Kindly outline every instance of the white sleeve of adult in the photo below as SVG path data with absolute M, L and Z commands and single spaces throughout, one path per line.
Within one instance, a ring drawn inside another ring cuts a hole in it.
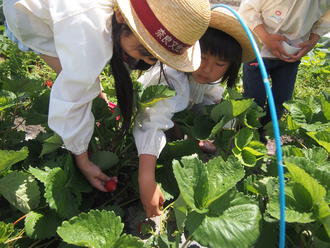
M 254 28 L 263 23 L 261 16 L 261 7 L 263 3 L 266 0 L 243 0 L 240 5 L 238 12 L 242 17 L 251 30 L 254 30 Z
M 50 101 L 48 123 L 50 128 L 60 135 L 67 149 L 78 155 L 86 151 L 92 135 L 94 127 L 94 118 L 91 111 L 92 101 L 100 92 L 100 85 L 97 78 L 112 55 L 112 50 L 111 27 L 106 20 L 111 17 L 111 13 L 107 16 L 103 9 L 93 8 L 82 15 L 72 16 L 54 24 L 54 34 L 57 53 L 59 57 L 62 69 L 55 82 L 51 92 Z
M 320 36 L 320 37 L 329 32 L 330 32 L 330 8 L 313 26 L 311 32 L 312 33 L 314 33 Z M 328 7 L 329 9 L 330 7 L 330 6 Z

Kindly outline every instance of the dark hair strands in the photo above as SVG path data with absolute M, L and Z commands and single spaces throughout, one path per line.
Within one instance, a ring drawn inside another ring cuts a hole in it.
M 236 83 L 238 75 L 242 60 L 242 49 L 239 43 L 233 37 L 222 31 L 217 29 L 212 28 L 208 28 L 207 30 L 200 40 L 201 52 L 207 54 L 218 57 L 221 60 L 229 61 L 230 65 L 227 71 L 223 77 L 221 83 L 227 81 L 227 87 L 234 87 Z
M 115 87 L 118 104 L 123 118 L 123 123 L 122 128 L 126 131 L 130 128 L 132 115 L 133 111 L 133 85 L 131 77 L 129 72 L 125 64 L 125 61 L 131 69 L 142 70 L 148 70 L 151 66 L 143 61 L 138 61 L 126 55 L 126 61 L 123 60 L 124 52 L 121 47 L 120 43 L 120 39 L 121 35 L 130 35 L 133 33 L 126 24 L 118 23 L 114 15 L 112 18 L 112 31 L 114 48 L 113 49 L 113 55 L 110 61 L 111 71 L 114 78 L 115 83 Z

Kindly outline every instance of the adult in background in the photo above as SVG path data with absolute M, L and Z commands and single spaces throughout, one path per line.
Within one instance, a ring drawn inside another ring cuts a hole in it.
M 282 116 L 284 110 L 283 105 L 284 102 L 291 99 L 293 92 L 297 73 L 301 58 L 314 48 L 321 36 L 330 31 L 330 0 L 243 0 L 238 11 L 249 27 L 253 30 L 263 43 L 261 54 L 272 83 L 272 91 L 274 98 L 278 119 Z M 257 61 L 254 60 L 244 64 L 243 69 L 243 84 L 245 97 L 254 98 L 257 104 L 266 108 L 266 95 L 262 79 Z M 266 115 L 260 121 L 264 127 L 271 119 L 269 109 L 267 106 Z M 264 138 L 264 131 L 262 127 L 260 130 L 262 140 Z

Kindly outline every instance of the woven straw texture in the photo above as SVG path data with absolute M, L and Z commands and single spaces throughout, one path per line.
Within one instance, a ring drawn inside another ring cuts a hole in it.
M 212 10 L 211 16 L 210 27 L 221 30 L 232 36 L 234 38 L 239 42 L 243 50 L 242 57 L 243 62 L 247 62 L 253 60 L 255 56 L 252 45 L 250 43 L 248 37 L 245 32 L 243 28 L 239 22 L 233 14 L 228 10 L 220 7 Z M 254 34 L 254 37 L 256 40 L 260 48 L 260 43 Z
M 210 19 L 210 6 L 208 0 L 147 0 L 147 2 L 153 12 L 162 25 L 178 39 L 183 42 L 193 46 L 186 50 L 183 54 L 179 55 L 170 52 L 156 41 L 144 27 L 131 6 L 129 0 L 116 0 L 119 8 L 127 23 L 140 41 L 156 58 L 168 65 L 180 71 L 189 72 L 197 70 L 200 65 L 200 49 L 198 41 L 208 27 Z

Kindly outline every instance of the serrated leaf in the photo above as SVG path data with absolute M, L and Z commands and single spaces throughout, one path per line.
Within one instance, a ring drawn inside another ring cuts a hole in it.
M 115 153 L 107 151 L 98 151 L 94 153 L 93 153 L 91 157 L 91 160 L 103 170 L 107 170 L 109 169 L 119 162 L 119 158 L 118 157 Z
M 241 100 L 231 100 L 233 112 L 233 116 L 236 117 L 238 116 L 244 112 L 248 109 L 249 109 L 252 104 L 253 104 L 253 100 L 251 99 L 243 99 Z
M 127 245 L 126 247 L 143 247 L 136 237 L 135 238 L 129 235 L 125 235 L 121 236 L 123 229 L 124 225 L 121 221 L 120 217 L 116 216 L 114 212 L 94 210 L 92 210 L 87 213 L 82 213 L 76 217 L 74 217 L 68 221 L 64 221 L 57 231 L 59 235 L 65 242 L 79 246 L 87 247 L 100 248 L 111 248 L 124 247 Z
M 170 142 L 167 143 L 165 147 L 160 156 L 160 160 L 169 161 L 176 159 L 196 153 L 200 150 L 195 140 L 186 139 L 188 140 L 181 140 Z
M 79 195 L 80 192 L 82 192 L 86 193 L 91 191 L 92 189 L 91 185 L 90 184 L 82 174 L 75 164 L 74 165 L 73 159 L 71 154 L 68 154 L 66 158 L 65 165 L 64 169 L 65 168 L 69 176 L 68 183 L 67 182 L 68 187 L 75 191 Z
M 133 236 L 129 234 L 124 234 L 118 239 L 116 243 L 113 247 L 116 248 L 142 248 L 144 247 L 144 243 L 137 237 Z
M 173 168 L 174 174 L 179 186 L 181 194 L 184 200 L 189 207 L 199 212 L 205 212 L 210 204 L 217 199 L 235 185 L 244 175 L 244 169 L 239 163 L 231 158 L 226 162 L 220 157 L 211 160 L 206 164 L 202 163 L 196 156 L 192 156 L 188 157 L 184 157 L 181 161 L 183 168 L 178 161 L 173 161 Z
M 50 208 L 56 211 L 59 216 L 63 218 L 69 218 L 77 214 L 80 202 L 76 199 L 75 195 L 78 192 L 73 192 L 67 187 L 68 179 L 68 175 L 60 168 L 58 167 L 51 170 L 47 177 L 45 187 L 45 198 L 48 203 Z
M 321 131 L 319 132 L 307 132 L 307 136 L 308 135 L 315 140 L 318 144 L 322 146 L 329 152 L 330 152 L 330 132 L 328 131 Z
M 14 231 L 14 225 L 10 223 L 7 223 L 0 221 L 0 244 L 4 243 L 11 235 Z
M 198 115 L 194 120 L 194 125 L 192 130 L 192 134 L 195 138 L 200 139 L 205 139 L 209 136 L 212 129 L 215 124 L 207 115 Z
M 289 171 L 290 182 L 286 184 L 285 190 L 286 192 L 286 222 L 310 223 L 320 218 L 319 205 L 324 203 L 324 199 L 326 192 L 323 186 L 322 186 L 312 177 L 302 169 L 292 163 L 286 162 L 286 166 Z M 275 189 L 269 196 L 269 202 L 267 205 L 267 210 L 269 214 L 278 219 L 279 219 L 279 206 L 278 189 Z
M 185 221 L 188 213 L 187 206 L 184 200 L 183 199 L 181 193 L 178 198 L 174 201 L 173 207 L 175 215 L 176 220 L 176 224 L 179 230 L 179 231 L 183 231 Z
M 16 105 L 15 101 L 16 97 L 16 96 L 13 92 L 4 90 L 0 90 L 0 111 L 2 111 L 6 109 Z
M 261 219 L 261 215 L 258 206 L 245 198 L 238 194 L 233 197 L 226 198 L 227 203 L 221 196 L 215 203 L 219 206 L 225 205 L 226 207 L 220 214 L 204 215 L 204 218 L 199 218 L 199 223 L 197 222 L 190 226 L 192 219 L 196 219 L 196 216 L 192 215 L 188 216 L 186 227 L 192 236 L 194 240 L 198 241 L 201 245 L 208 247 L 223 247 L 230 248 L 245 247 L 249 248 L 255 243 L 259 235 L 259 224 Z M 217 209 L 218 207 L 213 208 Z
M 45 184 L 46 184 L 47 180 L 47 177 L 51 170 L 51 169 L 48 168 L 48 171 L 42 170 L 38 168 L 29 167 L 29 172 L 36 178 L 41 182 Z
M 291 179 L 295 182 L 300 184 L 310 193 L 314 205 L 322 202 L 326 194 L 324 187 L 320 185 L 317 181 L 302 169 L 295 165 L 294 164 L 286 163 L 286 167 L 289 171 Z
M 232 106 L 230 102 L 231 101 L 225 100 L 215 106 L 212 110 L 210 115 L 212 119 L 214 122 L 218 122 L 223 116 L 225 116 L 229 118 L 233 118 L 232 111 Z
M 208 191 L 208 187 L 207 180 L 205 177 L 206 169 L 203 163 L 194 155 L 182 158 L 181 163 L 185 166 L 181 168 L 180 162 L 174 159 L 173 165 L 173 169 L 175 177 L 178 183 L 181 194 L 188 206 L 194 209 L 198 209 L 199 204 L 203 204 L 204 200 L 203 196 L 205 196 L 209 192 L 201 193 L 202 190 Z M 201 185 L 205 186 L 201 189 L 196 188 Z M 201 205 L 200 208 L 204 207 Z M 199 191 L 199 194 L 196 192 Z
M 53 135 L 45 140 L 44 141 L 42 146 L 42 150 L 40 156 L 41 157 L 46 154 L 50 153 L 54 151 L 60 147 L 62 146 L 63 142 L 60 136 L 56 134 Z
M 245 166 L 252 167 L 256 165 L 257 160 L 256 156 L 249 151 L 245 149 L 243 149 L 241 153 L 242 162 Z
M 266 146 L 262 143 L 258 141 L 252 140 L 248 145 L 243 148 L 243 149 L 248 151 L 252 154 L 256 156 L 263 156 L 267 154 L 267 150 Z
M 151 85 L 144 89 L 139 102 L 142 108 L 150 107 L 154 104 L 162 100 L 166 99 L 170 97 L 175 96 L 175 91 L 170 89 L 168 86 L 164 85 Z
M 56 231 L 57 227 L 61 224 L 61 222 L 57 215 L 55 213 L 51 212 L 44 213 L 31 211 L 27 215 L 25 221 L 25 231 L 28 237 L 32 238 L 33 239 L 45 239 L 53 237 L 56 235 Z
M 253 131 L 250 129 L 246 128 L 242 128 L 235 136 L 235 146 L 240 150 L 241 150 L 247 145 L 250 143 L 253 137 Z
M 310 206 L 310 201 L 308 204 L 308 200 L 311 201 L 310 195 L 308 194 L 304 196 L 301 194 L 295 195 L 293 187 L 300 185 L 298 184 L 286 184 L 285 188 L 286 200 L 286 206 L 285 210 L 286 214 L 286 222 L 293 223 L 295 222 L 300 223 L 310 223 L 316 220 L 316 218 L 312 210 L 307 210 Z M 269 201 L 267 204 L 267 213 L 276 219 L 280 219 L 279 195 L 279 191 L 278 187 L 273 190 L 269 196 Z M 304 198 L 298 198 L 302 196 Z
M 19 162 L 26 159 L 28 156 L 29 152 L 27 147 L 24 147 L 20 149 L 22 150 L 17 151 L 7 150 L 0 150 L 0 158 L 1 156 L 0 163 L 0 172 L 3 171 L 10 169 L 10 167 L 18 162 Z
M 249 109 L 245 114 L 243 120 L 244 124 L 249 128 L 254 129 L 261 127 L 261 125 L 259 119 L 263 114 L 254 109 Z
M 244 169 L 237 160 L 230 156 L 226 162 L 221 157 L 217 157 L 207 162 L 206 166 L 208 174 L 208 182 L 210 191 L 207 198 L 208 200 L 207 204 L 209 205 L 217 199 L 222 195 L 235 186 L 237 182 L 241 180 L 244 177 L 245 173 Z
M 327 193 L 326 199 L 329 203 L 330 199 L 330 164 L 327 160 L 328 154 L 324 149 L 320 148 L 315 148 L 313 149 L 303 150 L 303 154 L 307 157 L 288 157 L 284 159 L 286 163 L 294 164 L 298 166 L 304 170 L 319 182 L 326 189 Z
M 15 171 L 11 173 L 0 179 L 0 192 L 7 201 L 15 207 L 24 213 L 27 213 L 38 206 L 40 201 L 40 194 L 39 187 L 35 179 L 30 175 L 26 173 Z
M 328 121 L 330 121 L 330 102 L 326 100 L 326 99 L 323 95 L 321 98 L 321 106 L 323 115 L 325 116 Z

